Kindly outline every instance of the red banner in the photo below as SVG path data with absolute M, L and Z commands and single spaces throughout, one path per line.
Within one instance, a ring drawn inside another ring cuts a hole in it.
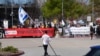
M 52 38 L 54 35 L 54 28 L 17 28 L 15 29 L 6 29 L 5 33 L 6 37 L 10 37 L 8 36 L 12 37 L 25 36 L 29 36 L 38 37 L 42 36 L 43 32 L 46 31 L 48 32 L 48 36 L 49 34 Z

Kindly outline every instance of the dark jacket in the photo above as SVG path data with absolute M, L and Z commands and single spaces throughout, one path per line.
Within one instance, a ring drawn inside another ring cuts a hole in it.
M 90 29 L 90 33 L 95 33 L 95 30 L 91 25 Z
M 99 25 L 96 29 L 96 32 L 99 36 L 100 34 L 100 27 Z

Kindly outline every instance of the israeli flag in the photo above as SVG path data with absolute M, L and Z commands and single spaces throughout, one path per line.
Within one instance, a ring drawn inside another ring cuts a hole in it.
M 24 25 L 24 23 L 26 20 L 26 18 L 27 20 L 29 16 L 28 15 L 24 10 L 22 7 L 19 7 L 18 13 L 19 15 L 19 19 L 20 23 Z

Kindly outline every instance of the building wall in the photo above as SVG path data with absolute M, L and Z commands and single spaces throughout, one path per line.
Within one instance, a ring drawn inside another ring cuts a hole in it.
M 39 5 L 35 2 L 38 0 L 0 0 L 0 28 L 2 25 L 2 20 L 7 19 L 9 22 L 9 26 L 11 27 L 12 18 L 11 13 L 13 8 L 13 21 L 14 23 L 12 24 L 16 25 L 19 24 L 18 17 L 18 9 L 20 5 L 23 7 L 23 8 L 29 15 L 32 19 L 38 18 L 40 15 L 39 7 L 38 9 L 36 6 L 37 5 Z

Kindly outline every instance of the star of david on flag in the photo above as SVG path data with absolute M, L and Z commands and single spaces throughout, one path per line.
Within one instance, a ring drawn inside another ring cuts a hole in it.
M 27 20 L 29 16 L 28 15 L 24 10 L 22 7 L 19 7 L 18 13 L 19 15 L 18 14 L 20 23 L 24 25 L 24 23 L 26 20 L 26 18 Z

